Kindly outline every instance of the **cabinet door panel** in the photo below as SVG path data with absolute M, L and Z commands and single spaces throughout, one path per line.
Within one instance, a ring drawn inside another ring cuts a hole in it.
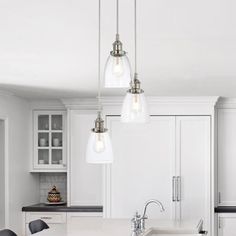
M 186 220 L 189 219 L 203 219 L 205 229 L 208 230 L 209 224 L 208 220 L 210 215 L 210 171 L 210 152 L 211 148 L 210 143 L 210 137 L 211 133 L 210 124 L 210 117 L 204 116 L 192 116 L 186 117 L 177 117 L 176 122 L 176 145 L 177 175 L 179 175 L 181 180 L 180 187 L 181 189 L 180 200 L 178 204 L 179 210 L 177 211 L 179 215 L 178 218 Z
M 88 114 L 81 114 L 76 111 L 72 111 L 70 115 L 70 174 L 70 201 L 71 205 L 102 205 L 102 166 L 98 165 L 90 164 L 86 163 L 86 150 L 87 144 L 91 129 L 94 125 L 94 121 L 96 118 L 96 113 Z
M 109 184 L 106 189 L 107 198 L 105 208 L 106 216 L 116 218 L 129 218 L 134 214 L 136 210 L 141 211 L 144 204 L 149 198 L 156 198 L 162 202 L 166 210 L 164 213 L 160 213 L 159 208 L 155 206 L 149 208 L 147 213 L 150 218 L 171 218 L 174 214 L 172 204 L 172 178 L 174 166 L 175 148 L 175 117 L 159 117 L 151 117 L 151 121 L 147 124 L 124 124 L 120 122 L 120 117 L 108 117 L 107 121 L 109 128 L 114 151 L 114 162 L 108 171 Z
M 236 205 L 236 188 L 234 187 L 236 178 L 236 173 L 235 169 L 236 163 L 236 109 L 219 109 L 218 114 L 218 189 L 220 193 L 220 197 L 219 202 L 220 205 Z
M 218 236 L 235 236 L 236 234 L 236 214 L 225 214 L 221 217 L 220 215 L 218 219 L 219 224 L 218 231 Z

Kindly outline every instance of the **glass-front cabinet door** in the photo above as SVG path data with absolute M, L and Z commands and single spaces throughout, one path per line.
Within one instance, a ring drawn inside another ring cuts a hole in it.
M 66 159 L 65 124 L 66 112 L 62 111 L 34 111 L 34 167 L 34 171 L 40 170 L 45 171 L 45 170 L 50 171 L 66 171 Z

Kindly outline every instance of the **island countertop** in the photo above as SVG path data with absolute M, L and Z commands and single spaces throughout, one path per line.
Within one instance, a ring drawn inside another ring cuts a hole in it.
M 131 230 L 131 223 L 130 219 L 105 219 L 94 217 L 82 217 L 79 219 L 75 219 L 68 223 L 63 225 L 56 225 L 58 226 L 43 231 L 35 234 L 35 236 L 96 236 L 130 236 L 132 231 Z M 180 231 L 185 230 L 186 233 L 182 234 L 180 233 L 176 235 L 181 236 L 196 235 L 200 235 L 199 233 L 202 229 L 201 221 L 197 220 L 189 221 L 184 221 L 160 220 L 146 220 L 146 229 L 152 228 L 152 227 L 156 228 L 160 230 L 174 230 Z M 172 233 L 171 235 L 175 235 Z

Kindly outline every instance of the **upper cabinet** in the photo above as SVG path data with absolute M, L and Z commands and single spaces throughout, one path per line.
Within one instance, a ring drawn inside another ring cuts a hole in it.
M 219 196 L 218 197 L 219 205 L 236 205 L 236 190 L 234 186 L 236 182 L 236 173 L 235 169 L 236 163 L 236 109 L 218 109 L 218 192 Z
M 66 112 L 62 111 L 34 111 L 34 150 L 33 167 L 33 171 L 42 172 L 48 171 L 57 172 L 62 172 L 66 171 L 66 139 L 65 135 L 66 135 L 65 131 L 66 121 L 65 123 L 66 116 Z

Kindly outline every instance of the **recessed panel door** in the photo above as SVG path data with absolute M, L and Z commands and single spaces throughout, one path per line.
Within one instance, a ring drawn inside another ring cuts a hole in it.
M 150 218 L 154 218 L 171 219 L 174 215 L 174 209 L 172 199 L 172 180 L 174 168 L 175 148 L 175 117 L 165 116 L 152 116 L 149 124 L 125 124 L 120 122 L 120 117 L 107 117 L 107 122 L 113 146 L 114 156 L 114 163 L 107 170 L 107 180 L 105 188 L 105 216 L 115 218 L 131 218 L 137 209 L 140 213 L 145 203 L 148 199 L 155 198 L 161 201 L 165 208 L 165 212 L 161 213 L 159 207 L 155 205 L 150 206 L 147 213 Z

